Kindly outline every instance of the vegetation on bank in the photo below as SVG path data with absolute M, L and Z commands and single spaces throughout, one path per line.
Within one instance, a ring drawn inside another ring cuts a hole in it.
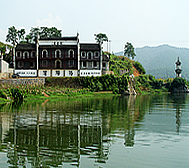
M 174 89 L 177 88 L 177 89 L 182 88 L 189 86 L 189 82 L 182 78 L 177 78 L 179 77 L 172 79 L 173 78 L 164 79 L 166 80 L 160 79 L 156 79 L 154 76 L 150 75 L 141 75 L 135 78 L 135 88 L 138 93 L 142 93 L 147 92 L 151 93 L 152 92 L 170 92 L 170 93 L 174 92 Z

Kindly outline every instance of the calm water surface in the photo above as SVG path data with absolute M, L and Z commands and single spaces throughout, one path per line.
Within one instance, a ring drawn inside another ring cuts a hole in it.
M 189 167 L 189 95 L 150 95 L 121 97 L 83 98 L 60 100 L 55 101 L 49 100 L 40 100 L 37 102 L 28 101 L 20 105 L 7 104 L 0 106 L 0 168 L 13 167 L 43 167 L 47 168 L 62 167 L 75 167 L 88 168 L 90 167 L 101 168 L 105 167 L 110 168 L 121 167 L 142 168 L 175 168 Z

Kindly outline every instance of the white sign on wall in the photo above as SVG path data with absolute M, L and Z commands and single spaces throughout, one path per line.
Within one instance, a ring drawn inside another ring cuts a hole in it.
M 64 70 L 52 70 L 52 77 L 63 77 L 64 75 Z
M 83 77 L 88 76 L 101 76 L 101 70 L 80 70 L 80 76 L 85 76 Z
M 14 70 L 14 73 L 19 75 L 21 77 L 37 77 L 37 70 Z
M 39 73 L 38 76 L 41 77 L 50 77 L 51 75 L 51 70 L 47 70 L 43 69 L 45 70 L 39 70 L 38 73 Z
M 76 70 L 65 70 L 65 76 L 68 77 L 73 77 L 71 76 L 76 77 L 78 72 L 77 70 Z

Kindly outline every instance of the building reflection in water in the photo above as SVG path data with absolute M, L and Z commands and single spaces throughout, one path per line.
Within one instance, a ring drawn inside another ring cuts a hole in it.
M 103 129 L 107 131 L 103 131 L 102 124 L 101 111 L 86 112 L 84 113 L 76 111 L 74 112 L 62 112 L 54 111 L 47 109 L 42 110 L 44 111 L 34 111 L 29 113 L 15 114 L 13 117 L 13 124 L 9 130 L 4 142 L 8 142 L 8 163 L 13 166 L 22 166 L 30 164 L 34 167 L 47 166 L 51 166 L 56 167 L 65 163 L 69 163 L 75 165 L 79 167 L 80 163 L 80 155 L 88 155 L 88 157 L 93 158 L 98 162 L 106 162 L 109 151 L 109 143 L 107 128 Z
M 12 111 L 11 114 L 11 119 L 9 119 L 9 128 L 2 130 L 4 135 L 6 131 L 6 136 L 2 136 L 3 142 L 8 144 L 7 148 L 8 152 L 7 153 L 8 163 L 14 167 L 32 165 L 32 167 L 50 167 L 48 166 L 56 167 L 67 163 L 78 167 L 82 164 L 80 162 L 81 156 L 87 156 L 88 158 L 92 158 L 98 163 L 106 163 L 110 152 L 111 141 L 113 136 L 119 136 L 118 134 L 124 135 L 124 145 L 130 147 L 134 145 L 134 141 L 135 131 L 134 132 L 135 120 L 139 124 L 145 114 L 145 110 L 151 102 L 146 103 L 147 99 L 139 99 L 135 105 L 135 97 L 129 96 L 124 98 L 118 97 L 99 99 L 85 99 L 61 102 L 34 104 L 28 104 Z

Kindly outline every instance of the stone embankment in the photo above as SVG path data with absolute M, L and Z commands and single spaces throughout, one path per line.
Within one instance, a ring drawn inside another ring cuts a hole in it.
M 30 78 L 32 79 L 28 78 L 23 78 L 25 79 L 1 79 L 0 82 L 1 85 L 35 85 L 44 86 L 45 84 L 45 79 L 43 78 Z

